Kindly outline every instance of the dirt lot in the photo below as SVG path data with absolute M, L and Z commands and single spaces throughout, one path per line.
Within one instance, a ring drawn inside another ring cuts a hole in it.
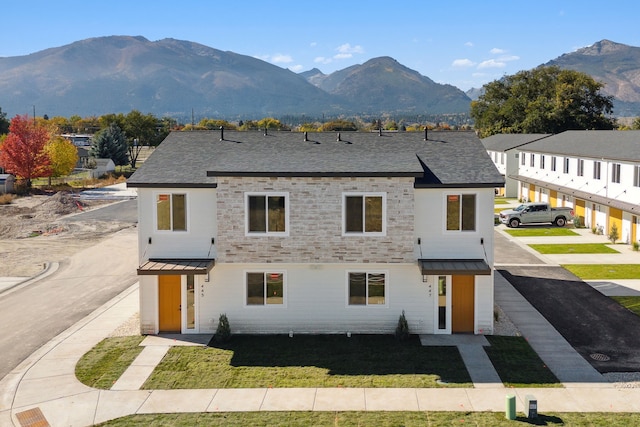
M 5 276 L 27 277 L 39 273 L 46 262 L 59 262 L 80 250 L 92 246 L 100 240 L 117 231 L 130 226 L 132 224 L 115 221 L 83 221 L 65 222 L 62 218 L 92 209 L 109 202 L 101 201 L 81 201 L 66 192 L 61 192 L 51 195 L 36 195 L 17 198 L 9 205 L 0 205 L 0 277 Z

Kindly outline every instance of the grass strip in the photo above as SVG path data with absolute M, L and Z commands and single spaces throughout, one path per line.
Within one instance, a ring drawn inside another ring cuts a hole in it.
M 520 412 L 515 421 L 507 420 L 503 412 L 330 412 L 301 412 L 203 413 L 155 414 L 128 416 L 97 425 L 113 427 L 162 426 L 189 427 L 199 425 L 215 427 L 220 426 L 230 427 L 261 426 L 312 426 L 343 427 L 396 426 L 414 427 L 450 425 L 493 426 L 497 427 L 518 425 L 516 423 L 553 426 L 623 426 L 640 425 L 640 413 L 539 413 L 537 419 L 529 420 Z
M 586 243 L 584 244 L 529 244 L 530 247 L 542 254 L 607 254 L 614 253 L 618 254 L 621 253 L 603 243 Z
M 637 279 L 640 275 L 640 264 L 567 264 L 562 266 L 580 278 L 584 280 L 609 279 L 613 280 L 618 279 Z
M 617 302 L 624 307 L 633 312 L 640 317 L 640 296 L 613 296 L 609 298 L 611 298 Z
M 505 232 L 514 237 L 532 237 L 555 236 L 579 236 L 579 234 L 575 232 L 570 229 L 558 227 L 549 227 L 545 228 L 539 227 L 533 228 L 506 229 Z
M 349 338 L 343 335 L 297 335 L 292 338 L 280 335 L 236 335 L 230 342 L 212 347 L 173 347 L 144 384 L 143 389 L 182 389 L 292 387 L 397 387 L 402 388 L 425 387 L 442 387 L 441 380 L 449 387 L 471 387 L 471 379 L 456 347 L 423 347 L 416 336 L 405 342 L 399 342 L 391 335 L 355 335 Z
M 498 336 L 486 336 L 487 339 L 492 346 L 484 348 L 498 374 L 506 387 L 562 387 L 561 383 L 531 347 L 524 337 Z
M 130 336 L 128 337 L 114 337 L 105 339 L 99 343 L 91 350 L 82 357 L 76 365 L 75 374 L 79 381 L 88 386 L 101 389 L 110 389 L 122 374 L 130 365 L 142 350 L 144 348 L 139 345 L 145 337 L 141 336 Z

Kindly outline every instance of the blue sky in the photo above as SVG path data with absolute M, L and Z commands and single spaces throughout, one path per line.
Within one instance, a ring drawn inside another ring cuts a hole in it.
M 193 41 L 218 49 L 256 57 L 296 72 L 317 67 L 326 74 L 380 56 L 389 56 L 439 83 L 451 84 L 465 90 L 483 85 L 504 75 L 535 67 L 559 56 L 604 39 L 640 47 L 640 31 L 638 27 L 640 4 L 637 0 L 610 1 L 486 0 L 431 1 L 427 0 L 388 1 L 318 0 L 249 1 L 145 0 L 65 0 L 51 1 L 31 0 L 26 2 L 6 1 L 0 8 L 0 57 L 25 55 L 87 38 L 112 35 L 141 35 L 152 41 L 167 38 Z

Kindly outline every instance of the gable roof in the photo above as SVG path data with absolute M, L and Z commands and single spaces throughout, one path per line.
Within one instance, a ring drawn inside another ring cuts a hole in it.
M 218 176 L 308 176 L 327 177 L 332 176 L 359 177 L 415 177 L 417 187 L 446 186 L 499 186 L 503 180 L 474 132 L 429 132 L 427 142 L 422 133 L 392 132 L 382 134 L 365 132 L 334 132 L 308 133 L 306 142 L 304 133 L 271 131 L 266 135 L 261 131 L 236 132 L 224 130 L 224 141 L 220 131 L 188 131 L 171 133 L 134 174 L 127 180 L 130 187 L 161 186 L 215 186 Z
M 504 152 L 541 139 L 551 136 L 553 134 L 496 134 L 481 140 L 485 148 L 488 150 L 500 152 Z
M 532 143 L 523 148 L 523 151 L 544 153 L 561 155 L 571 157 L 582 157 L 633 162 L 640 162 L 640 131 L 592 130 L 585 131 L 566 131 Z

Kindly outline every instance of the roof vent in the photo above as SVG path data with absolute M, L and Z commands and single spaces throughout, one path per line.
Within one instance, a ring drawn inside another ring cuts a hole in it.
M 220 141 L 224 141 L 224 127 L 222 126 L 220 126 Z
M 308 142 L 309 141 L 308 139 L 308 135 L 306 131 L 304 133 L 304 142 Z
M 341 138 L 341 134 L 338 132 L 336 141 L 340 142 L 342 141 Z
M 264 132 L 264 136 L 268 136 L 268 129 L 265 125 Z
M 379 127 L 379 130 L 378 135 L 381 136 L 382 136 L 382 127 Z
M 427 141 L 428 139 L 428 131 L 427 126 L 425 126 L 424 133 L 424 140 Z

